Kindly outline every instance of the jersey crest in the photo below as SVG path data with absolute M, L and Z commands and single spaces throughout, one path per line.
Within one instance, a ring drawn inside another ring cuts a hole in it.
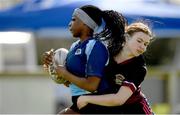
M 76 50 L 75 55 L 80 55 L 82 53 L 80 48 Z
M 123 81 L 125 78 L 122 74 L 116 74 L 115 77 L 116 77 L 115 82 L 116 84 L 121 85 Z

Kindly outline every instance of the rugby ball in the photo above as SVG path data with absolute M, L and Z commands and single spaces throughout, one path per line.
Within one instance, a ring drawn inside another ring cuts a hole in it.
M 59 65 L 65 65 L 66 58 L 68 53 L 68 50 L 64 48 L 61 48 L 57 49 L 54 53 L 53 57 L 53 61 L 49 66 L 49 73 L 51 77 L 52 80 L 59 84 L 63 84 L 63 83 L 67 82 L 65 79 L 57 75 L 56 70 L 55 72 L 55 67 Z
M 54 62 L 52 63 L 59 65 L 64 65 L 65 63 L 66 58 L 68 53 L 68 50 L 64 48 L 61 48 L 57 49 L 54 53 L 53 60 Z

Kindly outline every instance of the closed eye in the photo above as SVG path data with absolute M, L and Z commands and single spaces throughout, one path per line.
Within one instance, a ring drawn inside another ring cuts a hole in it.
M 138 44 L 139 43 L 142 43 L 144 41 L 141 39 L 137 39 Z
M 75 18 L 72 18 L 72 21 L 75 21 Z

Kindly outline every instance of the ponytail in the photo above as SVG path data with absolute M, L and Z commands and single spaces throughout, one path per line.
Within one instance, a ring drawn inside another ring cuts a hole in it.
M 116 55 L 120 52 L 123 47 L 123 45 L 125 41 L 125 31 L 126 21 L 122 14 L 119 13 L 115 11 L 111 10 L 104 10 L 106 11 L 102 11 L 102 15 L 103 19 L 105 22 L 105 26 L 104 28 L 100 33 L 96 34 L 96 37 L 101 40 L 106 41 L 107 41 L 108 50 L 109 50 L 111 56 L 115 56 Z
M 88 15 L 93 21 L 91 21 L 85 22 L 88 20 L 86 20 L 83 22 L 91 28 L 93 33 L 94 31 L 94 26 L 95 24 L 91 23 L 94 21 L 99 27 L 101 24 L 103 19 L 105 23 L 105 26 L 101 32 L 95 35 L 95 37 L 101 40 L 107 41 L 108 50 L 109 50 L 111 56 L 115 56 L 116 55 L 120 52 L 123 47 L 123 45 L 125 41 L 125 36 L 124 38 L 125 31 L 126 21 L 122 14 L 119 13 L 115 11 L 111 10 L 107 10 L 103 11 L 97 7 L 92 5 L 86 5 L 79 8 Z M 74 14 L 78 14 L 78 11 L 77 13 Z M 84 18 L 83 19 L 84 21 Z

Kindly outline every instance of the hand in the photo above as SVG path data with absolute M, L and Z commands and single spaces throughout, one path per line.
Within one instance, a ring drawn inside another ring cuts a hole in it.
M 69 87 L 70 84 L 72 84 L 68 81 L 67 81 L 63 84 L 67 87 Z
M 44 64 L 43 63 L 43 67 L 44 71 L 49 72 L 48 65 Z
M 44 69 L 48 68 L 49 64 L 53 63 L 52 62 L 52 57 L 54 54 L 54 49 L 51 49 L 51 50 L 44 53 L 43 54 L 42 60 Z M 45 65 L 46 65 L 46 66 L 45 67 Z
M 87 96 L 80 96 L 77 101 L 77 106 L 80 110 L 81 109 L 87 105 L 88 103 L 86 99 Z
M 55 70 L 57 72 L 58 76 L 60 76 L 64 78 L 65 78 L 65 76 L 68 71 L 66 69 L 63 65 L 56 65 Z

